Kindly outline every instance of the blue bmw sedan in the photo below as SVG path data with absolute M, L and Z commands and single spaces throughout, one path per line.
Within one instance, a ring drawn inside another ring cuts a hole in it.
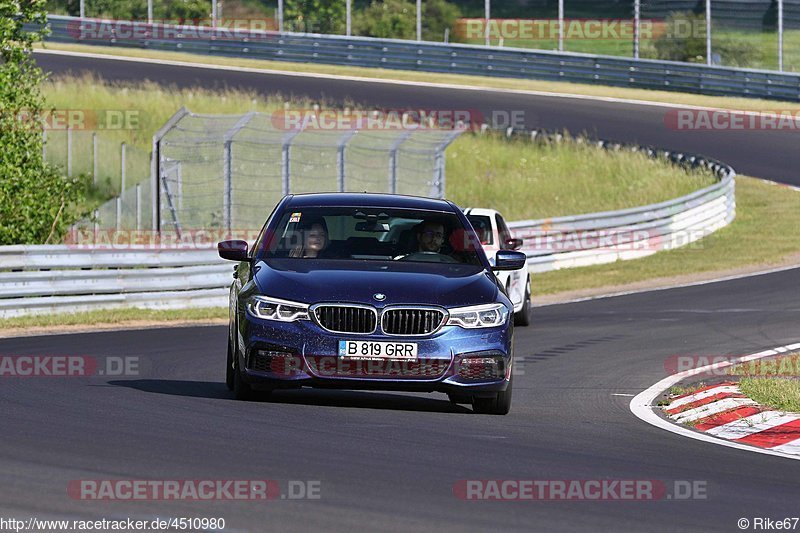
M 491 266 L 470 223 L 456 204 L 443 200 L 384 194 L 325 193 L 287 196 L 279 202 L 250 250 L 246 241 L 225 241 L 218 243 L 219 256 L 237 262 L 230 294 L 230 318 L 226 381 L 237 399 L 246 400 L 282 388 L 320 387 L 431 392 L 445 392 L 453 403 L 469 403 L 480 413 L 507 414 L 511 407 L 513 351 L 513 305 L 493 271 L 519 269 L 526 263 L 524 253 L 501 249 Z

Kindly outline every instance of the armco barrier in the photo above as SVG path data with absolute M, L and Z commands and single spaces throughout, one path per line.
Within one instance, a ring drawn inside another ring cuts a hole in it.
M 73 312 L 122 307 L 138 307 L 164 309 L 226 306 L 233 265 L 218 257 L 215 249 L 194 250 L 175 248 L 154 249 L 142 246 L 116 249 L 112 246 L 88 249 L 84 246 L 56 245 L 18 245 L 0 247 L 0 318 L 38 313 Z M 655 158 L 664 158 L 679 166 L 709 168 L 720 180 L 713 185 L 676 199 L 643 207 L 573 216 L 514 222 L 508 224 L 516 236 L 525 239 L 523 250 L 528 254 L 531 273 L 638 258 L 688 244 L 730 223 L 735 216 L 735 171 L 725 164 L 699 156 L 657 150 L 647 147 L 623 145 L 601 141 L 600 145 L 607 150 L 636 150 Z M 531 132 L 508 130 L 506 136 L 517 135 L 544 142 L 560 142 L 563 136 L 539 130 Z
M 702 94 L 751 97 L 795 101 L 800 100 L 800 75 L 773 71 L 709 66 L 697 64 L 574 53 L 555 52 L 526 49 L 328 35 L 226 30 L 213 31 L 208 27 L 176 26 L 76 18 L 50 15 L 48 19 L 51 31 L 48 41 L 190 52 L 200 54 L 270 60 L 423 71 L 428 72 L 575 82 L 601 85 L 689 92 Z
M 177 309 L 193 307 L 210 307 L 226 305 L 232 270 L 231 264 L 220 259 L 215 249 L 198 250 L 152 249 L 87 249 L 64 245 L 0 246 L 0 317 L 10 317 L 36 313 L 61 312 L 74 312 L 123 307 L 140 307 L 162 309 Z
M 509 228 L 524 241 L 522 250 L 528 254 L 529 270 L 534 273 L 567 268 L 593 265 L 644 257 L 663 250 L 667 250 L 690 244 L 730 223 L 735 217 L 735 171 L 728 165 L 699 155 L 661 150 L 646 146 L 630 145 L 598 140 L 597 145 L 607 150 L 624 150 L 643 153 L 649 157 L 665 159 L 678 166 L 689 168 L 703 167 L 716 174 L 717 183 L 679 198 L 651 205 L 620 210 L 534 220 L 511 222 Z M 561 142 L 564 138 L 562 134 L 540 130 L 526 131 L 507 129 L 506 137 L 516 136 L 543 142 Z M 578 137 L 577 142 L 593 142 Z

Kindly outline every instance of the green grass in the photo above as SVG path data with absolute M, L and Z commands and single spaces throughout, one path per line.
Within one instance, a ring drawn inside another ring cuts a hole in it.
M 779 410 L 793 412 L 800 412 L 800 380 L 788 378 L 776 378 L 748 377 L 741 380 L 739 384 L 740 391 L 760 404 Z
M 0 319 L 0 330 L 5 330 L 19 328 L 46 328 L 58 326 L 89 325 L 98 326 L 109 324 L 121 324 L 139 321 L 156 322 L 189 321 L 202 321 L 228 318 L 228 308 L 220 307 L 218 308 L 202 308 L 178 310 L 122 309 L 113 309 L 74 313 L 64 313 L 28 316 Z
M 728 374 L 737 376 L 748 377 L 768 377 L 787 376 L 800 377 L 800 352 L 781 356 L 754 360 L 732 366 L 727 371 Z
M 595 146 L 571 142 L 553 143 L 535 143 L 519 138 L 509 141 L 498 135 L 463 135 L 447 149 L 447 196 L 460 206 L 490 207 L 500 210 L 508 221 L 570 215 L 640 206 L 672 199 L 713 184 L 715 180 L 710 172 L 688 172 L 638 153 L 598 150 Z
M 251 111 L 269 112 L 282 108 L 286 99 L 279 96 L 266 98 L 255 92 L 227 89 L 213 91 L 200 88 L 178 88 L 174 86 L 164 86 L 148 80 L 131 85 L 105 82 L 96 76 L 88 74 L 80 77 L 67 76 L 52 79 L 43 84 L 43 93 L 49 105 L 57 109 L 88 110 L 122 110 L 135 112 L 139 119 L 138 126 L 130 129 L 104 130 L 99 132 L 99 136 L 109 141 L 126 142 L 149 151 L 153 135 L 180 107 L 185 106 L 193 112 L 215 114 L 239 114 Z M 292 99 L 293 106 L 301 107 L 311 105 L 306 100 Z M 61 137 L 59 130 L 49 132 L 50 141 Z
M 253 59 L 218 57 L 180 52 L 156 51 L 117 47 L 109 47 L 55 43 L 47 43 L 45 49 L 59 50 L 161 60 L 184 61 L 202 64 L 336 75 L 353 76 L 376 79 L 426 82 L 516 90 L 574 94 L 601 97 L 619 98 L 684 105 L 702 106 L 741 110 L 769 110 L 800 111 L 800 102 L 777 102 L 753 98 L 743 98 L 708 96 L 687 93 L 625 88 L 573 83 L 420 72 L 397 70 L 260 60 Z
M 737 216 L 732 224 L 685 247 L 662 252 L 640 259 L 587 267 L 554 271 L 535 275 L 533 286 L 534 295 L 552 294 L 564 291 L 622 285 L 657 278 L 680 276 L 686 274 L 719 271 L 750 266 L 768 266 L 779 264 L 788 256 L 800 253 L 800 234 L 796 231 L 800 224 L 800 193 L 751 178 L 740 176 L 736 179 Z
M 121 192 L 121 166 L 120 143 L 127 143 L 126 165 L 127 173 L 126 189 L 137 183 L 149 182 L 150 176 L 149 154 L 153 135 L 182 105 L 197 113 L 222 114 L 235 114 L 250 111 L 270 112 L 284 107 L 284 99 L 278 96 L 266 98 L 254 92 L 226 90 L 213 91 L 167 87 L 148 81 L 130 85 L 105 83 L 91 74 L 79 77 L 66 77 L 49 80 L 42 88 L 49 106 L 58 110 L 110 110 L 134 113 L 138 122 L 130 122 L 137 127 L 126 129 L 104 129 L 97 132 L 99 143 L 97 184 L 81 211 L 90 212 Z M 92 174 L 92 131 L 75 130 L 73 137 L 73 174 Z M 65 169 L 67 164 L 67 135 L 64 129 L 48 130 L 47 145 L 47 160 Z M 292 104 L 298 107 L 308 107 L 311 103 L 298 99 Z M 149 188 L 145 187 L 145 194 L 149 197 Z
M 712 53 L 720 49 L 725 50 L 725 44 L 733 42 L 752 46 L 755 53 L 747 66 L 749 68 L 778 70 L 778 37 L 775 31 L 749 31 L 715 27 L 712 31 Z M 570 52 L 627 57 L 633 57 L 633 45 L 631 39 L 609 39 L 564 39 L 564 50 Z M 785 30 L 784 35 L 784 70 L 788 72 L 797 72 L 800 68 L 800 30 Z M 555 51 L 558 47 L 558 39 L 522 39 L 506 40 L 501 44 L 506 47 L 525 48 Z M 640 58 L 658 59 L 653 39 L 643 38 L 640 42 Z M 483 45 L 484 39 L 467 39 L 465 43 Z M 732 58 L 722 57 L 722 65 L 732 64 Z M 500 45 L 500 41 L 494 38 L 489 41 L 494 46 Z

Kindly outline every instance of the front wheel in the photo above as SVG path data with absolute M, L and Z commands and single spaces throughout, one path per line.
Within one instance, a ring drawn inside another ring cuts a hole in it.
M 468 404 L 472 403 L 472 397 L 467 394 L 451 393 L 447 393 L 449 401 L 454 404 Z
M 229 339 L 227 351 L 226 376 L 226 385 L 229 390 L 234 391 L 234 378 L 235 380 L 234 371 L 235 373 L 233 357 L 234 349 L 233 351 L 232 341 L 229 333 Z
M 532 307 L 531 302 L 531 295 L 530 278 L 526 285 L 524 300 L 522 309 L 514 315 L 514 319 L 515 325 L 525 327 L 531 324 Z
M 241 401 L 249 401 L 254 399 L 254 394 L 249 384 L 244 381 L 241 370 L 237 368 L 234 371 L 234 379 L 233 390 L 235 399 Z
M 512 380 L 510 380 L 506 390 L 498 393 L 495 397 L 485 398 L 481 398 L 477 397 L 473 399 L 473 410 L 475 413 L 484 414 L 505 415 L 509 413 L 511 407 L 512 395 Z

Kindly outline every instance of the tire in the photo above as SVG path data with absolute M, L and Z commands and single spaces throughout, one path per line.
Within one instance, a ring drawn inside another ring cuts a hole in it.
M 235 399 L 241 401 L 250 401 L 254 399 L 254 394 L 249 384 L 244 381 L 241 370 L 237 368 L 234 371 L 234 380 L 233 391 Z
M 234 371 L 235 373 L 233 358 L 233 350 L 232 341 L 229 333 L 229 338 L 227 350 L 226 377 L 226 385 L 229 390 L 234 391 Z
M 475 413 L 482 414 L 505 415 L 509 413 L 511 407 L 512 397 L 512 391 L 513 377 L 509 382 L 507 389 L 505 391 L 497 393 L 495 397 L 491 398 L 479 398 L 477 397 L 473 399 L 473 410 Z
M 526 285 L 524 302 L 521 310 L 514 315 L 514 320 L 515 326 L 528 327 L 531 323 L 532 308 L 531 303 L 531 295 L 530 280 L 529 278 Z
M 235 399 L 241 401 L 250 401 L 256 398 L 254 392 L 248 383 L 244 380 L 242 372 L 239 366 L 239 359 L 238 354 L 234 348 L 231 341 L 229 341 L 229 354 L 231 359 L 231 363 L 228 368 L 230 371 L 232 385 L 231 386 Z
M 472 398 L 468 395 L 464 395 L 456 393 L 447 393 L 448 398 L 451 403 L 456 404 L 468 404 L 472 403 Z

